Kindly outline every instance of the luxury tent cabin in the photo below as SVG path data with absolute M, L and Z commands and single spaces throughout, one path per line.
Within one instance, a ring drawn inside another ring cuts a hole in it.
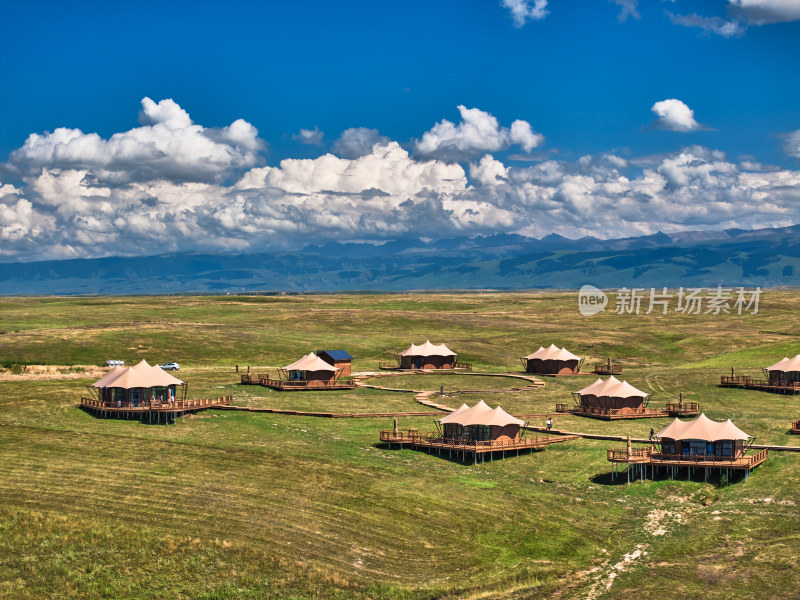
M 609 419 L 636 418 L 658 416 L 666 416 L 666 411 L 656 411 L 647 409 L 651 395 L 636 388 L 625 381 L 620 381 L 612 375 L 604 381 L 600 377 L 592 384 L 573 394 L 576 405 L 571 412 L 581 415 Z
M 644 476 L 643 466 L 649 465 L 656 467 L 668 467 L 671 476 L 675 476 L 677 467 L 687 467 L 688 475 L 691 476 L 691 469 L 703 468 L 707 480 L 710 469 L 744 470 L 747 478 L 751 470 L 767 459 L 767 449 L 761 450 L 751 455 L 747 455 L 754 438 L 737 427 L 729 419 L 723 422 L 713 421 L 702 414 L 691 421 L 685 421 L 675 418 L 671 423 L 656 434 L 656 443 L 649 448 L 632 450 L 629 443 L 625 450 L 608 450 L 608 459 L 614 463 L 633 463 L 638 465 L 639 473 Z
M 546 348 L 541 347 L 536 351 L 526 356 L 521 359 L 527 373 L 531 373 L 547 375 L 568 375 L 577 374 L 584 360 L 563 348 L 559 348 L 553 344 Z
M 115 366 L 103 377 L 90 387 L 97 389 L 97 396 L 100 401 L 112 404 L 116 403 L 118 408 L 127 407 L 141 407 L 155 403 L 172 402 L 182 393 L 175 391 L 181 386 L 183 399 L 185 399 L 186 388 L 184 382 L 176 378 L 159 367 L 149 365 L 146 361 L 142 359 L 137 365 L 129 367 Z
M 339 369 L 338 377 L 346 377 L 352 375 L 352 361 L 353 357 L 347 352 L 343 350 L 321 350 L 316 353 L 322 360 Z
M 413 369 L 417 370 L 428 369 L 454 369 L 458 366 L 457 359 L 457 354 L 448 348 L 444 343 L 438 344 L 433 344 L 428 340 L 423 344 L 419 345 L 411 344 L 408 348 L 397 355 L 398 364 L 400 369 Z
M 394 443 L 431 451 L 436 450 L 440 453 L 445 449 L 452 458 L 453 453 L 465 459 L 469 454 L 476 463 L 480 460 L 484 460 L 487 452 L 491 461 L 496 452 L 502 453 L 503 458 L 508 451 L 530 450 L 543 448 L 552 443 L 574 439 L 578 436 L 551 436 L 535 437 L 522 435 L 525 423 L 521 420 L 509 414 L 499 406 L 493 409 L 480 400 L 476 405 L 470 407 L 463 403 L 460 408 L 437 420 L 437 433 L 421 434 L 414 430 L 399 431 L 396 427 L 392 430 L 384 430 L 380 432 L 380 440 L 390 445 Z
M 143 418 L 147 415 L 151 421 L 161 421 L 168 422 L 183 414 L 218 405 L 231 404 L 231 397 L 219 397 L 214 400 L 186 400 L 186 384 L 158 367 L 150 365 L 143 359 L 136 365 L 129 367 L 115 366 L 99 380 L 89 387 L 95 398 L 81 398 L 81 407 L 100 415 L 121 418 Z
M 264 386 L 279 390 L 314 390 L 351 389 L 355 386 L 349 381 L 340 380 L 343 370 L 327 362 L 312 352 L 298 360 L 278 370 L 280 378 L 274 379 L 267 375 L 259 375 L 259 383 Z
M 520 440 L 520 428 L 526 423 L 510 415 L 499 406 L 493 410 L 481 400 L 472 407 L 468 407 L 465 403 L 455 411 L 438 420 L 444 438 L 474 441 L 495 441 L 514 442 Z
M 800 353 L 791 359 L 785 357 L 780 361 L 771 366 L 764 369 L 769 384 L 776 386 L 789 385 L 797 383 L 800 384 Z
M 770 392 L 786 394 L 795 394 L 800 393 L 800 353 L 792 358 L 785 357 L 776 363 L 763 369 L 766 380 L 756 379 L 748 375 L 736 375 L 733 367 L 730 376 L 725 375 L 721 376 L 720 385 L 724 387 L 736 387 L 750 389 L 756 389 Z

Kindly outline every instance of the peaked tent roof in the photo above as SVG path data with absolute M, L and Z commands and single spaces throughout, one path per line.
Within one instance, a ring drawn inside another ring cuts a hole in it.
M 483 424 L 483 422 L 492 410 L 482 399 L 475 405 L 464 410 L 457 411 L 440 419 L 440 423 L 455 423 L 463 426 Z
M 420 345 L 411 344 L 407 349 L 399 353 L 399 356 L 456 356 L 456 353 L 446 347 L 445 343 L 437 344 L 432 344 L 428 339 L 424 344 Z
M 506 412 L 499 406 L 492 410 L 485 402 L 481 400 L 476 405 L 469 407 L 465 404 L 455 411 L 438 420 L 441 424 L 454 423 L 459 424 L 463 426 L 476 425 L 504 426 L 513 424 L 524 425 L 524 421 L 516 418 Z
M 796 371 L 800 371 L 800 353 L 791 359 L 786 357 L 777 363 L 767 368 L 768 371 L 780 371 L 785 372 Z
M 723 422 L 711 421 L 704 413 L 690 421 L 682 421 L 676 418 L 666 427 L 656 434 L 658 438 L 666 438 L 678 440 L 693 439 L 703 440 L 711 442 L 721 440 L 746 440 L 751 437 L 733 424 L 729 419 Z
M 171 385 L 183 385 L 184 382 L 167 373 L 159 367 L 152 367 L 143 359 L 138 365 L 127 367 L 115 367 L 92 386 L 100 388 L 121 388 L 128 389 L 140 387 L 144 388 L 157 387 L 165 387 Z
M 580 357 L 577 356 L 568 351 L 563 347 L 559 349 L 558 347 L 552 344 L 547 348 L 540 347 L 539 350 L 523 358 L 530 360 L 532 359 L 549 360 L 580 360 Z
M 487 420 L 483 425 L 490 425 L 503 427 L 507 425 L 516 424 L 522 426 L 525 422 L 515 417 L 504 411 L 499 405 L 489 413 Z
M 93 387 L 102 388 L 107 387 L 107 384 L 117 378 L 121 373 L 125 371 L 125 367 L 118 365 L 109 370 L 103 377 L 92 385 Z
M 318 355 L 324 352 L 330 357 L 335 360 L 352 360 L 353 358 L 349 353 L 343 350 L 320 350 L 316 352 Z
M 144 371 L 151 377 L 153 382 L 152 386 L 158 386 L 181 385 L 184 383 L 160 367 L 149 365 L 144 359 L 134 366 L 137 370 Z
M 588 395 L 623 398 L 636 397 L 647 397 L 649 394 L 639 390 L 626 381 L 619 382 L 613 375 L 603 382 L 600 378 L 594 383 L 578 392 L 581 396 Z
M 291 371 L 337 371 L 339 368 L 329 364 L 312 352 L 298 360 L 283 368 L 284 370 Z
M 459 408 L 438 420 L 439 422 L 444 424 L 448 423 L 455 422 L 454 418 L 458 415 L 469 409 L 469 406 L 463 403 Z
M 577 392 L 581 395 L 590 395 L 603 396 L 607 395 L 605 391 L 622 383 L 612 375 L 608 379 L 604 381 L 599 377 L 596 382 Z
M 648 393 L 639 390 L 624 380 L 619 385 L 611 390 L 609 394 L 615 397 L 625 398 L 634 397 L 645 397 L 649 395 Z

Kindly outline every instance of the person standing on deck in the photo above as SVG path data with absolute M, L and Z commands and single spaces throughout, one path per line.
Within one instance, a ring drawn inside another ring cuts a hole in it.
M 550 417 L 548 417 L 547 422 L 547 430 L 551 430 L 552 428 L 552 418 Z

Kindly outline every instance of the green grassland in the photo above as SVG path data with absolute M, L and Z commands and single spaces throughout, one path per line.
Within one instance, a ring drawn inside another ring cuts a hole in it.
M 208 410 L 168 426 L 99 419 L 76 408 L 92 379 L 0 381 L 0 598 L 154 598 L 246 599 L 255 598 L 646 598 L 665 594 L 685 598 L 798 598 L 800 555 L 800 453 L 774 452 L 748 481 L 726 486 L 698 481 L 611 482 L 605 451 L 615 443 L 580 439 L 517 457 L 474 465 L 406 449 L 389 449 L 377 444 L 378 430 L 391 427 L 391 418 L 326 419 L 275 414 Z M 344 348 L 354 356 L 353 371 L 371 371 L 411 343 L 444 342 L 480 372 L 521 371 L 519 357 L 552 342 L 586 358 L 585 371 L 609 356 L 624 363 L 623 379 L 653 395 L 651 407 L 676 399 L 681 391 L 714 419 L 729 418 L 763 444 L 800 445 L 788 432 L 791 421 L 800 418 L 800 397 L 717 388 L 718 377 L 736 365 L 737 373 L 759 375 L 761 367 L 800 351 L 800 292 L 776 291 L 763 295 L 758 315 L 602 315 L 580 317 L 573 292 L 249 297 L 0 298 L 0 365 L 88 365 L 114 359 L 180 362 L 192 398 L 232 394 L 236 405 L 328 412 L 402 412 L 422 410 L 412 394 L 370 390 L 288 393 L 239 384 L 235 364 L 260 372 L 290 363 L 311 350 Z M 487 390 L 521 387 L 522 381 L 474 377 L 405 375 L 371 384 L 446 391 L 438 401 L 455 406 L 482 400 L 517 414 L 545 413 L 596 378 L 546 378 L 544 389 L 493 393 Z M 557 414 L 555 428 L 643 437 L 670 419 L 609 422 Z M 403 418 L 399 426 L 434 431 L 432 417 Z M 458 389 L 484 390 L 471 394 L 455 394 Z

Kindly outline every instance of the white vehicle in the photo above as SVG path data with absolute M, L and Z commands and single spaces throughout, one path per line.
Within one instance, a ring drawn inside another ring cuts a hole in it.
M 106 360 L 105 362 L 105 366 L 109 367 L 120 366 L 124 366 L 126 361 L 122 360 Z
M 180 366 L 178 363 L 174 362 L 170 362 L 162 365 L 158 365 L 164 370 L 171 370 L 175 371 L 180 370 Z

